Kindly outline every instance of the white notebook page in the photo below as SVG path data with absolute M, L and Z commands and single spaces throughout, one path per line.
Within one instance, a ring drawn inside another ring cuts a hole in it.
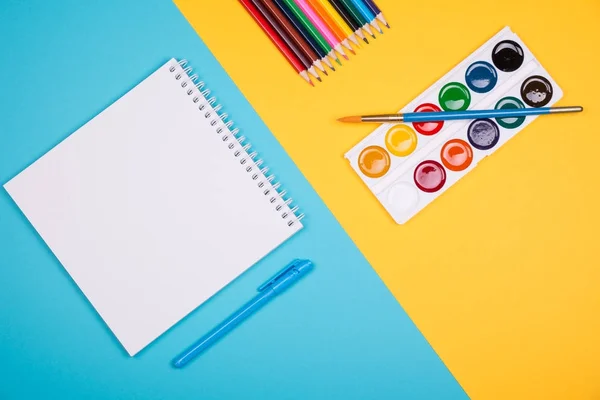
M 242 147 L 233 137 L 224 143 L 222 136 L 231 134 L 227 128 L 220 135 L 210 123 L 217 114 L 204 118 L 209 105 L 202 112 L 197 107 L 206 101 L 193 102 L 200 94 L 176 60 L 171 60 L 149 77 L 6 184 L 5 188 L 131 356 L 135 354 L 300 229 L 302 225 L 268 182 L 260 189 L 258 183 L 267 179 L 260 173 L 255 181 L 251 176 L 259 170 L 243 151 L 238 158 L 233 153 Z M 185 88 L 180 85 L 184 81 L 189 82 Z M 249 161 L 241 165 L 242 157 Z M 262 192 L 270 188 L 269 196 Z M 194 94 L 186 94 L 191 87 Z M 245 169 L 253 165 L 251 173 Z

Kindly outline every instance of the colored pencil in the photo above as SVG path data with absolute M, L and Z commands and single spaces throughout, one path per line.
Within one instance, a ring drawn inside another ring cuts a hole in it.
M 291 65 L 299 74 L 304 79 L 310 84 L 314 86 L 307 72 L 307 69 L 300 60 L 277 33 L 270 24 L 253 4 L 251 0 L 238 0 L 252 17 Z
M 318 16 L 329 28 L 333 33 L 339 42 L 350 51 L 355 54 L 354 50 L 346 38 L 344 32 L 337 26 L 335 22 L 317 0 L 306 0 L 309 5 Z
M 380 8 L 376 5 L 374 1 L 370 0 L 363 0 L 367 7 L 375 14 L 376 18 L 380 21 L 389 29 L 390 27 L 383 15 L 383 14 Z
M 317 29 L 323 36 L 332 47 L 346 59 L 348 59 L 343 50 L 342 46 L 335 35 L 331 31 L 327 26 L 319 17 L 305 0 L 294 0 L 295 4 L 300 8 L 310 21 Z
M 434 122 L 450 120 L 476 119 L 481 118 L 513 118 L 537 115 L 580 112 L 584 110 L 582 106 L 569 106 L 567 107 L 552 107 L 509 109 L 477 110 L 455 111 L 427 112 L 417 112 L 394 114 L 371 115 L 344 117 L 337 120 L 341 122 L 368 122 L 379 123 L 402 122 L 412 122 L 416 123 L 429 122 Z
M 312 65 L 316 66 L 320 71 L 327 75 L 327 73 L 320 60 L 320 58 L 307 41 L 303 38 L 290 21 L 280 9 L 274 1 L 275 0 L 259 0 L 271 14 L 274 18 L 288 35 L 294 43 L 303 53 L 308 59 L 312 61 Z
M 302 63 L 310 74 L 318 80 L 321 81 L 321 79 L 315 70 L 309 58 L 302 52 L 276 20 L 261 2 L 260 0 L 249 0 L 263 17 L 271 25 L 287 46 L 296 56 Z
M 354 31 L 348 26 L 342 17 L 331 5 L 328 0 L 316 0 L 331 19 L 342 33 L 344 37 L 346 37 L 349 39 L 358 47 L 360 46 L 357 38 Z
M 296 29 L 309 44 L 314 51 L 318 54 L 322 62 L 326 64 L 331 70 L 336 71 L 332 64 L 327 55 L 327 51 L 319 45 L 319 43 L 314 39 L 296 16 L 291 10 L 285 3 L 284 0 L 274 0 L 279 8 L 286 16 Z
M 373 14 L 369 8 L 364 4 L 362 0 L 350 0 L 355 6 L 359 11 L 371 25 L 373 27 L 381 34 L 383 34 L 383 32 L 377 23 L 375 22 L 376 20 L 375 14 Z
M 331 45 L 328 42 L 313 24 L 309 20 L 307 17 L 294 1 L 295 0 L 281 0 L 288 7 L 301 23 L 304 27 L 323 50 L 327 52 L 328 56 L 335 60 L 339 65 L 342 65 L 340 61 Z
M 362 32 L 361 27 L 359 21 L 354 19 L 351 15 L 343 6 L 339 1 L 335 0 L 328 0 L 330 4 L 337 12 L 351 29 L 354 30 L 355 34 L 368 44 L 368 41 Z
M 352 17 L 357 23 L 360 26 L 370 35 L 374 38 L 376 38 L 372 31 L 371 32 L 370 26 L 368 22 L 360 12 L 354 5 L 351 0 L 335 0 L 340 6 L 346 10 L 348 14 L 352 16 Z

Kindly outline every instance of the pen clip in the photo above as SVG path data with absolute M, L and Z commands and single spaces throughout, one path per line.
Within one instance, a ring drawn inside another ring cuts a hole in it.
M 257 288 L 258 291 L 261 292 L 265 290 L 271 286 L 279 279 L 284 276 L 299 265 L 303 260 L 298 259 L 294 259 L 285 267 L 274 275 L 274 276 Z

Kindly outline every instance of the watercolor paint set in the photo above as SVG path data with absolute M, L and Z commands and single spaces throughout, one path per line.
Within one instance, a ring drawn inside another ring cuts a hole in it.
M 477 165 L 482 159 L 491 154 L 537 117 L 529 117 L 445 121 L 441 122 L 382 124 L 345 155 L 353 168 L 398 224 L 405 223 Z M 403 112 L 453 111 L 485 109 L 511 109 L 531 107 L 549 107 L 562 97 L 562 91 L 516 34 L 506 27 L 400 111 Z

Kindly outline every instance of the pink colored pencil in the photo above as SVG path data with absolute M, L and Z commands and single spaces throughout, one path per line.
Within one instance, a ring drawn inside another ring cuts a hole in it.
M 347 60 L 349 59 L 345 54 L 341 45 L 334 33 L 331 31 L 324 21 L 319 18 L 319 17 L 306 0 L 293 0 L 304 13 L 311 22 L 331 46 Z

